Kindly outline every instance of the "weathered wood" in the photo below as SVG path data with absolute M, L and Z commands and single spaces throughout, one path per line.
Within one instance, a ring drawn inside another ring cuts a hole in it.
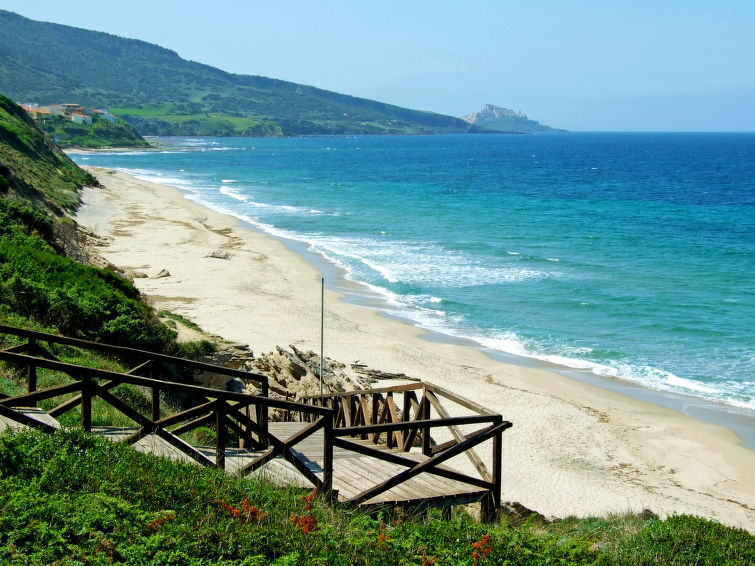
M 215 404 L 216 430 L 216 467 L 225 470 L 225 448 L 227 439 L 226 435 L 225 416 L 225 401 L 217 400 Z
M 193 447 L 179 438 L 175 436 L 168 431 L 161 427 L 156 427 L 154 434 L 158 436 L 197 462 L 206 467 L 215 467 L 215 463 Z
M 154 379 L 104 370 L 31 357 L 21 354 L 11 354 L 0 351 L 0 360 L 4 360 L 22 364 L 35 363 L 40 367 L 53 370 L 61 371 L 70 375 L 100 379 L 109 379 L 140 386 L 150 387 L 157 386 L 169 391 L 181 392 L 198 396 L 207 395 L 210 391 L 212 397 L 225 400 L 258 404 L 274 408 L 306 411 L 320 415 L 328 415 L 331 411 L 326 408 L 306 406 L 300 403 L 228 391 L 211 389 L 200 386 Z
M 322 418 L 323 422 L 323 472 L 322 491 L 329 497 L 333 497 L 333 456 L 333 424 L 332 419 Z
M 393 396 L 393 392 L 387 394 L 386 401 L 386 405 L 389 411 L 391 422 L 400 422 L 397 410 Z M 401 446 L 403 443 L 403 431 L 393 431 L 387 433 L 388 440 L 387 441 L 388 446 L 392 448 L 396 446 Z
M 498 415 L 495 412 L 480 404 L 470 400 L 446 389 L 440 386 L 430 383 L 426 383 L 425 385 L 428 390 L 449 400 L 456 404 L 471 410 L 479 414 L 483 414 L 491 416 Z
M 493 481 L 490 474 L 482 461 L 472 447 L 465 453 L 481 477 L 489 481 Z M 428 390 L 426 395 L 428 400 L 434 407 L 441 419 L 449 419 L 450 415 L 442 405 L 432 391 Z M 458 444 L 462 442 L 466 439 L 459 428 L 455 425 L 449 425 L 448 428 Z
M 369 405 L 367 395 L 360 395 L 359 400 L 362 416 L 362 422 L 364 425 L 371 424 L 375 424 L 371 421 L 375 416 L 370 414 Z M 368 434 L 370 435 L 363 434 L 362 437 L 364 439 L 369 438 L 374 441 L 374 434 Z
M 410 468 L 423 460 L 415 460 L 391 451 L 377 451 L 374 447 L 368 446 L 344 439 L 334 438 L 333 442 L 334 446 L 345 448 L 351 451 L 381 460 Z M 472 476 L 468 476 L 460 472 L 445 468 L 438 467 L 428 470 L 428 473 L 488 490 L 493 488 L 493 483 Z
M 2 403 L 9 407 L 16 406 L 30 406 L 35 405 L 39 401 L 64 395 L 70 393 L 81 391 L 83 385 L 79 382 L 55 386 L 39 391 L 23 394 L 2 400 Z
M 267 376 L 242 371 L 206 363 L 147 351 L 72 338 L 25 329 L 0 325 L 0 334 L 8 334 L 25 337 L 47 342 L 79 347 L 85 349 L 109 353 L 125 358 L 138 359 L 149 359 L 184 367 L 232 376 L 259 382 L 264 385 L 268 380 Z
M 469 415 L 465 416 L 451 417 L 441 419 L 422 419 L 409 422 L 395 422 L 380 424 L 340 428 L 333 431 L 335 436 L 356 436 L 362 434 L 400 430 L 401 431 L 421 429 L 426 427 L 435 428 L 446 427 L 452 425 L 460 425 L 489 423 L 494 422 L 494 418 L 487 415 Z
M 37 376 L 36 365 L 30 364 L 27 368 L 28 392 L 33 392 L 37 390 Z M 36 348 L 36 338 L 28 338 L 28 349 L 29 353 L 33 353 Z M 37 406 L 35 402 L 33 406 Z
M 426 425 L 422 430 L 422 453 L 427 456 L 431 456 L 431 444 L 430 427 Z M 428 391 L 425 388 L 421 405 L 423 410 L 422 419 L 427 420 L 431 420 L 431 409 L 430 404 L 427 398 Z
M 183 422 L 189 419 L 199 418 L 201 416 L 205 416 L 211 414 L 214 401 L 210 401 L 191 408 L 174 415 L 162 418 L 154 423 L 165 428 L 166 428 L 175 424 Z
M 0 402 L 0 416 L 4 417 L 10 420 L 31 428 L 39 429 L 47 433 L 54 433 L 57 429 L 48 423 L 35 419 L 19 411 L 13 409 Z
M 473 439 L 467 440 L 450 449 L 444 453 L 434 456 L 423 462 L 415 465 L 386 480 L 380 484 L 359 494 L 352 502 L 359 503 L 368 500 L 388 489 L 403 482 L 424 471 L 435 468 L 441 463 L 465 451 L 469 446 L 473 446 L 482 442 L 511 426 L 511 422 L 505 422 L 494 425 L 483 431 Z
M 197 428 L 201 426 L 205 426 L 212 423 L 213 415 L 211 412 L 198 418 L 177 427 L 168 431 L 172 434 L 176 436 L 180 436 Z
M 158 425 L 107 391 L 95 384 L 93 387 L 93 393 L 121 412 L 127 417 L 135 422 L 135 423 L 152 432 L 158 427 Z
M 91 375 L 83 375 L 81 379 L 81 389 L 82 401 L 81 405 L 82 423 L 83 429 L 87 432 L 91 432 L 92 412 L 92 401 L 93 389 L 96 385 L 93 381 Z
M 10 353 L 20 353 L 18 354 L 28 353 L 28 349 L 29 347 L 28 343 L 22 343 L 17 345 L 5 348 L 0 349 L 0 351 Z
M 405 420 L 410 421 L 410 410 L 414 408 L 415 420 L 419 420 L 421 418 L 420 407 L 416 394 L 413 390 L 405 392 L 404 401 Z M 408 429 L 404 439 L 403 450 L 406 452 L 410 450 L 413 445 L 418 432 L 418 428 L 411 428 L 413 429 Z
M 238 472 L 239 475 L 246 475 L 253 472 L 260 467 L 274 459 L 276 457 L 276 453 L 275 448 L 271 447 L 266 450 L 258 457 L 252 461 L 248 464 L 242 467 Z
M 98 396 L 141 426 L 126 441 L 136 443 L 152 434 L 174 450 L 173 455 L 182 454 L 204 466 L 240 468 L 241 473 L 248 473 L 278 457 L 285 459 L 300 475 L 322 492 L 364 505 L 410 504 L 414 507 L 436 505 L 445 509 L 452 504 L 483 500 L 483 516 L 490 517 L 500 505 L 501 479 L 501 434 L 510 424 L 486 408 L 431 384 L 416 383 L 361 391 L 307 397 L 307 404 L 218 390 L 135 375 L 149 366 L 176 376 L 166 365 L 210 371 L 254 380 L 255 374 L 140 351 L 100 345 L 36 333 L 11 333 L 28 337 L 31 344 L 0 350 L 0 360 L 62 372 L 72 377 L 76 383 L 0 400 L 0 414 L 10 412 L 13 419 L 26 420 L 9 407 L 80 391 L 81 395 L 58 406 L 55 410 L 69 409 L 81 402 L 83 428 L 91 428 L 91 398 Z M 141 358 L 141 363 L 126 374 L 77 366 L 60 362 L 35 343 L 40 340 Z M 120 382 L 150 388 L 152 393 L 151 420 L 119 400 L 108 391 Z M 160 419 L 160 395 L 162 391 L 179 392 L 209 399 L 206 403 L 165 419 Z M 285 440 L 270 432 L 266 416 L 271 407 L 312 423 L 298 429 Z M 196 449 L 177 436 L 200 425 L 214 416 L 217 436 L 213 459 L 209 448 Z M 466 452 L 483 479 L 468 476 L 442 465 L 446 460 Z M 240 438 L 256 440 L 251 447 L 257 448 L 268 442 L 269 448 L 259 454 L 226 449 L 228 431 L 238 433 Z M 472 448 L 493 437 L 493 466 L 490 474 Z M 430 430 L 444 426 L 449 428 L 454 440 L 432 448 Z M 438 395 L 476 413 L 472 416 L 450 417 Z M 491 423 L 476 433 L 462 434 L 459 425 Z M 418 436 L 422 439 L 422 450 L 427 456 L 410 451 Z M 394 393 L 404 393 L 403 405 L 399 412 Z M 269 386 L 265 377 L 261 382 L 263 394 L 268 392 Z M 379 445 L 383 432 L 387 434 L 385 445 Z M 431 418 L 431 407 L 435 409 L 438 418 Z M 366 440 L 348 440 L 344 437 L 361 437 Z M 169 425 L 177 425 L 172 432 L 166 429 Z M 96 380 L 110 379 L 100 386 Z M 29 426 L 40 426 L 37 420 Z
M 423 389 L 424 386 L 422 382 L 416 382 L 416 383 L 397 385 L 378 388 L 350 391 L 347 393 L 332 393 L 313 395 L 303 397 L 302 400 L 307 399 L 312 399 L 325 398 L 334 396 L 358 395 L 367 394 L 395 392 L 402 392 L 412 390 L 418 390 Z

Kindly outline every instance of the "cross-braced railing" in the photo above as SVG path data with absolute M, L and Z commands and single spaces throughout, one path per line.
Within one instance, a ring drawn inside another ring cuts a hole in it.
M 375 389 L 310 396 L 299 400 L 309 405 L 332 409 L 335 413 L 333 445 L 381 460 L 406 467 L 404 471 L 375 486 L 365 490 L 351 500 L 356 503 L 363 502 L 424 472 L 455 480 L 487 491 L 482 501 L 482 517 L 489 520 L 501 504 L 502 432 L 513 425 L 500 415 L 480 405 L 433 384 L 421 382 Z M 442 464 L 463 453 L 470 461 L 480 477 L 462 473 Z M 474 448 L 492 439 L 492 452 L 489 468 L 476 453 Z M 434 442 L 431 435 L 432 430 L 443 430 L 451 439 L 441 443 Z M 426 458 L 419 460 L 401 455 L 401 452 L 420 451 Z M 291 413 L 289 418 L 305 420 L 309 418 L 306 413 Z M 471 432 L 464 432 L 461 427 L 470 425 L 485 425 Z M 378 449 L 379 444 L 393 450 Z M 452 404 L 447 408 L 441 401 Z
M 307 406 L 298 403 L 268 398 L 267 377 L 204 363 L 138 350 L 107 345 L 0 325 L 0 334 L 12 335 L 26 340 L 20 344 L 0 350 L 0 360 L 26 368 L 27 393 L 13 396 L 0 396 L 0 416 L 15 422 L 52 433 L 56 427 L 17 409 L 36 407 L 39 403 L 54 401 L 45 413 L 56 418 L 80 406 L 82 428 L 92 432 L 92 400 L 100 399 L 123 414 L 136 425 L 123 441 L 133 444 L 150 435 L 154 435 L 201 465 L 225 469 L 227 450 L 231 436 L 237 437 L 240 445 L 248 449 L 254 456 L 239 469 L 240 474 L 250 473 L 278 456 L 285 458 L 320 491 L 329 493 L 332 488 L 332 411 L 326 408 Z M 137 362 L 126 374 L 61 362 L 43 345 L 57 344 L 104 352 Z M 263 395 L 253 395 L 221 390 L 157 378 L 166 374 L 171 378 L 176 378 L 176 368 L 202 371 L 258 382 Z M 307 413 L 309 425 L 288 439 L 280 439 L 269 433 L 268 414 L 271 410 Z M 292 448 L 320 429 L 324 430 L 322 478 L 310 470 L 305 460 Z M 151 404 L 148 411 L 140 410 L 115 395 L 110 391 L 122 383 L 144 388 L 150 392 Z M 179 437 L 206 424 L 215 429 L 214 459 Z M 168 396 L 189 398 L 192 406 L 175 414 L 163 416 L 161 400 Z M 37 380 L 39 368 L 64 376 L 62 383 L 39 390 Z

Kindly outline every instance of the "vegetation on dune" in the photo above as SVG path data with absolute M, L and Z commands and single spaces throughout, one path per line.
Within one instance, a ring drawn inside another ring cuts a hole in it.
M 107 109 L 133 124 L 142 135 L 231 135 L 260 136 L 342 134 L 409 134 L 482 131 L 458 118 L 408 109 L 289 82 L 258 76 L 237 75 L 181 58 L 173 51 L 141 41 L 126 39 L 104 33 L 30 20 L 0 9 L 0 90 L 21 102 L 51 103 L 65 101 Z
M 431 512 L 426 516 L 367 515 L 355 509 L 335 507 L 301 490 L 276 488 L 260 480 L 231 477 L 221 472 L 162 459 L 73 429 L 49 435 L 33 432 L 0 435 L 0 561 L 5 564 L 261 564 L 363 564 L 367 565 L 432 564 L 482 565 L 493 564 L 751 564 L 755 559 L 755 539 L 751 534 L 696 517 L 678 516 L 665 520 L 628 516 L 606 519 L 569 519 L 549 523 L 534 517 L 516 527 L 504 521 L 494 525 L 477 524 L 461 511 L 448 521 Z
M 78 261 L 70 256 L 87 256 L 72 221 L 62 210 L 73 210 L 79 201 L 79 187 L 97 183 L 92 176 L 79 168 L 53 144 L 49 137 L 39 130 L 23 110 L 0 94 L 0 322 L 11 320 L 22 326 L 35 325 L 70 336 L 169 353 L 198 350 L 176 344 L 174 332 L 161 323 L 153 309 L 146 304 L 133 284 L 112 270 L 92 267 Z
M 39 130 L 26 112 L 6 97 L 0 94 L 0 196 L 7 198 L 20 198 L 58 214 L 63 210 L 72 211 L 79 202 L 78 189 L 83 186 L 97 184 L 92 176 L 81 169 L 54 144 L 51 138 Z

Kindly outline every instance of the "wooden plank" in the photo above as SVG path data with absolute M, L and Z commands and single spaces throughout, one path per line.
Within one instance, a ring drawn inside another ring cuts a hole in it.
M 410 478 L 418 474 L 431 469 L 435 467 L 439 464 L 463 452 L 468 448 L 484 441 L 511 426 L 511 422 L 504 422 L 492 426 L 473 439 L 465 441 L 443 453 L 430 458 L 424 462 L 416 465 L 399 473 L 381 484 L 360 494 L 354 501 L 358 503 L 372 499 L 373 497 Z
M 162 426 L 166 428 L 173 425 L 187 420 L 196 418 L 211 413 L 213 402 L 210 401 L 183 411 L 177 414 L 165 417 L 156 422 L 157 425 Z
M 154 434 L 160 437 L 191 458 L 206 467 L 215 467 L 215 463 L 193 447 L 179 438 L 173 435 L 168 431 L 161 427 L 157 427 L 154 432 Z
M 338 397 L 342 397 L 346 395 L 355 395 L 379 393 L 398 392 L 402 392 L 412 390 L 418 390 L 424 387 L 423 383 L 418 380 L 414 380 L 418 382 L 407 384 L 397 385 L 371 389 L 357 390 L 351 391 L 344 393 L 331 393 L 306 396 L 301 399 L 310 399 Z M 407 377 L 406 379 L 415 379 Z
M 380 452 L 374 449 L 374 447 L 361 445 L 355 442 L 342 439 L 334 439 L 334 446 L 350 445 L 351 450 L 370 456 L 410 468 L 429 459 L 423 455 L 419 454 L 413 455 L 420 459 L 414 459 L 407 457 L 411 453 L 398 453 L 390 451 Z M 492 489 L 491 483 L 476 477 L 466 475 L 454 470 L 439 466 L 437 466 L 427 471 L 427 473 L 463 482 L 478 487 L 485 489 Z
M 475 468 L 482 478 L 488 481 L 493 481 L 490 473 L 473 448 L 469 448 L 465 453 Z M 441 419 L 450 419 L 450 415 L 443 406 L 432 391 L 427 391 L 427 398 L 436 410 Z M 448 427 L 457 444 L 466 440 L 459 428 L 455 425 L 449 425 Z
M 19 406 L 30 406 L 35 404 L 42 400 L 64 395 L 70 393 L 76 392 L 81 390 L 82 386 L 81 382 L 77 382 L 64 384 L 44 389 L 44 390 L 27 393 L 16 396 L 3 399 L 2 403 L 8 407 Z
M 494 418 L 486 415 L 470 415 L 466 416 L 453 417 L 438 419 L 421 419 L 409 422 L 388 423 L 372 425 L 356 426 L 341 428 L 334 431 L 334 435 L 342 437 L 359 435 L 373 432 L 382 431 L 408 430 L 420 428 L 437 428 L 445 426 L 490 423 L 494 421 Z
M 426 383 L 426 387 L 428 390 L 440 395 L 449 400 L 455 403 L 473 411 L 479 414 L 484 414 L 490 416 L 494 416 L 499 414 L 475 402 L 458 395 L 442 387 L 430 383 Z
M 352 473 L 359 474 L 367 480 L 365 484 L 374 486 L 397 473 L 400 469 L 398 467 L 387 465 L 382 462 L 377 462 L 371 459 L 363 457 L 364 458 L 349 460 L 349 468 Z M 414 490 L 415 486 L 408 486 L 401 484 L 393 487 L 388 498 L 407 501 L 426 498 L 424 494 Z
M 0 430 L 7 428 L 14 428 L 18 429 L 26 427 L 40 429 L 47 433 L 51 433 L 60 428 L 59 423 L 50 417 L 40 409 L 32 407 L 22 407 L 15 409 L 10 408 L 0 403 Z
M 369 403 L 366 395 L 360 395 L 359 398 L 363 420 L 363 424 L 375 424 L 373 421 L 374 417 L 374 413 L 370 414 Z M 368 438 L 375 443 L 376 439 L 375 434 L 370 434 L 368 435 L 362 435 L 362 438 Z

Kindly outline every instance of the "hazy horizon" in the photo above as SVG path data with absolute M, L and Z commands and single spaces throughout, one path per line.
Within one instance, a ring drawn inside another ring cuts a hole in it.
M 0 1 L 0 7 L 31 19 L 63 24 L 145 41 L 176 51 L 181 57 L 239 74 L 266 76 L 414 109 L 463 117 L 490 104 L 520 111 L 548 126 L 576 131 L 610 131 L 747 132 L 755 129 L 755 3 L 729 0 L 714 4 L 697 0 L 685 2 L 637 2 L 623 7 L 590 1 L 529 3 L 478 1 L 464 6 L 442 1 L 359 3 L 329 0 L 314 4 L 283 0 L 274 4 L 220 0 L 211 5 L 193 0 L 160 3 L 135 0 L 121 6 L 85 0 L 54 4 L 41 0 Z

